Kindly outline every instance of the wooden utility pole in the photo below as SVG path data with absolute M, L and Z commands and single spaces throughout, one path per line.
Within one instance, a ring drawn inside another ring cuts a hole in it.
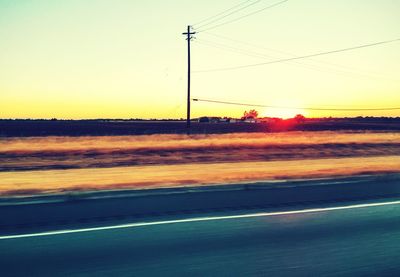
M 191 57 L 190 46 L 190 42 L 193 37 L 192 36 L 197 32 L 191 32 L 191 25 L 187 26 L 187 32 L 181 33 L 186 36 L 188 51 L 188 77 L 187 96 L 187 128 L 190 128 L 190 107 L 191 101 L 190 97 L 191 73 Z

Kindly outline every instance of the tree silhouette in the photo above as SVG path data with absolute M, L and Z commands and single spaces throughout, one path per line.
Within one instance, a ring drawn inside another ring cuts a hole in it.
M 243 117 L 245 119 L 253 118 L 256 119 L 258 116 L 258 112 L 256 110 L 252 109 L 252 110 L 247 111 L 249 112 L 245 111 Z
M 301 114 L 297 114 L 294 118 L 297 123 L 301 123 L 305 121 L 306 119 L 306 117 Z

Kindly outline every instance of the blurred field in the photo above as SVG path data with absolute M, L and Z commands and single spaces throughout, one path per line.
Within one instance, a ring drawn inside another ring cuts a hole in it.
M 12 195 L 67 192 L 91 190 L 136 189 L 142 189 L 160 187 L 189 186 L 208 184 L 222 184 L 253 181 L 320 178 L 327 177 L 400 172 L 400 156 L 386 156 L 380 157 L 300 160 L 286 161 L 252 162 L 204 164 L 163 165 L 82 169 L 11 172 L 0 172 L 0 195 Z
M 273 133 L 246 133 L 203 135 L 164 135 L 128 136 L 71 137 L 0 138 L 0 171 L 59 169 L 154 165 L 201 163 L 241 162 L 325 158 L 344 157 L 359 157 L 393 155 L 400 155 L 400 133 L 351 133 L 326 131 L 328 132 L 295 132 Z
M 299 178 L 319 178 L 360 174 L 373 174 L 395 172 L 400 172 L 400 133 L 352 132 L 325 132 L 246 133 L 203 135 L 176 135 L 120 136 L 0 138 L 0 195 L 12 195 L 105 189 L 148 188 L 155 187 L 234 183 L 246 181 L 277 180 Z

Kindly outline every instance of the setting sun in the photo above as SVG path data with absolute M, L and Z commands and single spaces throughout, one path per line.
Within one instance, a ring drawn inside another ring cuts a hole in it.
M 261 114 L 262 117 L 275 117 L 285 119 L 292 118 L 299 114 L 305 115 L 306 113 L 307 112 L 303 109 L 282 108 L 266 108 Z
M 265 108 L 260 114 L 263 117 L 275 117 L 285 119 L 292 118 L 299 114 L 301 114 L 305 116 L 307 116 L 307 109 L 302 107 L 304 107 L 304 103 L 301 101 L 297 99 L 281 99 L 281 100 L 271 103 L 271 105 L 270 106 Z

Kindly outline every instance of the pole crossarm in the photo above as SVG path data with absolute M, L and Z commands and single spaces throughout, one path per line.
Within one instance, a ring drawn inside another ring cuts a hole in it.
M 182 35 L 190 36 L 196 34 L 196 32 L 186 32 L 182 33 Z M 190 39 L 192 38 L 194 37 L 190 37 Z

